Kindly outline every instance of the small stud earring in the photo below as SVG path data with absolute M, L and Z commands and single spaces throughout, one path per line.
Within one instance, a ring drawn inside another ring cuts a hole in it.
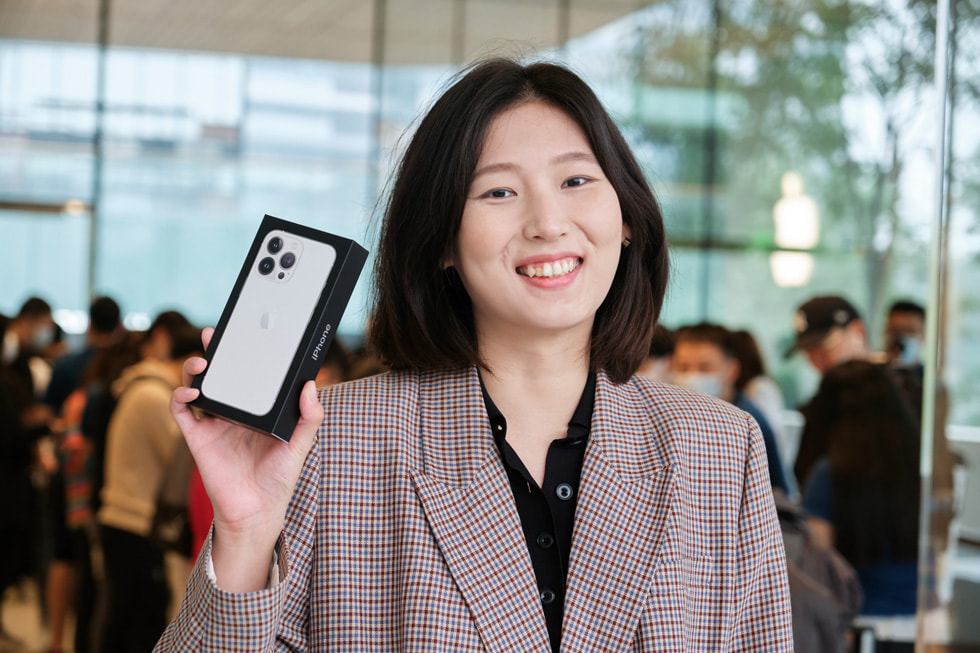
M 629 247 L 631 243 L 631 239 L 628 237 L 624 237 L 622 242 L 622 246 L 624 249 Z

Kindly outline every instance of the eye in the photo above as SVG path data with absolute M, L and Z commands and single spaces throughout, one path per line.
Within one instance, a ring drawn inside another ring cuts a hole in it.
M 568 188 L 571 187 L 578 187 L 583 185 L 591 181 L 589 178 L 582 176 L 576 176 L 568 179 L 563 183 L 562 187 Z
M 486 198 L 497 199 L 501 199 L 515 195 L 512 190 L 505 188 L 494 188 L 485 193 L 480 197 Z

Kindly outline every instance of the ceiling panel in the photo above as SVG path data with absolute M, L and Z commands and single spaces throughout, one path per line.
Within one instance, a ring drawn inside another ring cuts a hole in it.
M 348 61 L 370 61 L 374 2 L 368 0 L 116 0 L 111 2 L 109 41 L 115 45 Z M 550 0 L 385 0 L 385 61 L 401 64 L 451 64 L 454 56 L 466 59 L 489 53 L 524 53 L 557 44 L 558 1 Z M 99 0 L 0 0 L 0 38 L 79 42 L 95 42 Z M 634 0 L 572 0 L 571 38 L 578 36 L 629 13 L 645 3 Z M 453 43 L 453 27 L 461 19 L 465 24 L 462 42 Z

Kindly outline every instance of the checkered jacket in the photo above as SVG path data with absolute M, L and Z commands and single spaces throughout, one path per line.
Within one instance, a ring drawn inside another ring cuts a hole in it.
M 206 575 L 207 548 L 193 571 L 180 612 L 157 646 L 158 651 L 445 651 L 548 652 L 550 645 L 535 580 L 509 484 L 492 436 L 475 370 L 391 373 L 326 389 L 320 393 L 326 416 L 295 492 L 278 546 L 282 580 L 272 589 L 238 596 L 221 591 Z M 572 652 L 653 651 L 792 651 L 792 635 L 784 553 L 770 489 L 762 439 L 754 420 L 727 404 L 637 377 L 621 386 L 598 374 L 592 428 L 582 472 L 566 592 L 562 650 Z

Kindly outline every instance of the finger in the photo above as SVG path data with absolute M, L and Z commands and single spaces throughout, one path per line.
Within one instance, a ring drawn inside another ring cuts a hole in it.
M 205 327 L 201 333 L 202 341 L 205 351 L 206 351 L 212 338 L 213 334 L 215 330 L 213 327 Z
M 299 402 L 301 416 L 297 423 L 290 441 L 304 456 L 311 448 L 315 435 L 323 420 L 324 415 L 322 406 L 318 398 L 316 386 L 313 381 L 308 381 L 302 389 Z
M 200 393 L 197 389 L 185 387 L 177 387 L 171 395 L 170 406 L 170 411 L 181 431 L 186 434 L 189 430 L 193 428 L 197 420 L 187 403 L 198 397 Z
M 191 385 L 193 377 L 203 372 L 207 365 L 207 361 L 200 357 L 195 356 L 187 359 L 182 367 L 182 385 L 188 387 Z

